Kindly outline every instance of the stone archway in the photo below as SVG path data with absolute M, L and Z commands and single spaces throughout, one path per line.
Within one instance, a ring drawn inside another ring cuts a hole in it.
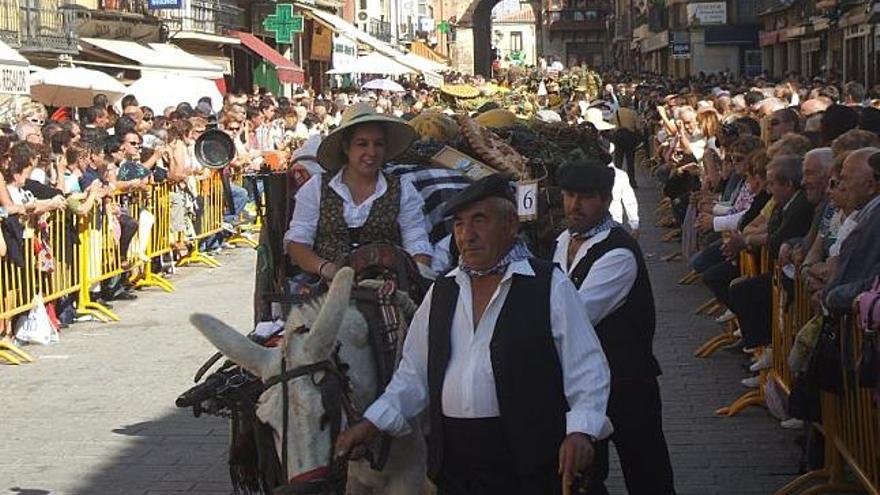
M 456 29 L 456 51 L 454 59 L 456 71 L 487 76 L 491 73 L 491 63 L 492 27 L 491 14 L 494 7 L 501 0 L 472 0 L 457 22 Z M 528 3 L 533 10 L 535 19 L 535 34 L 538 45 L 536 51 L 539 57 L 542 52 L 543 39 L 542 20 L 542 0 L 530 0 Z

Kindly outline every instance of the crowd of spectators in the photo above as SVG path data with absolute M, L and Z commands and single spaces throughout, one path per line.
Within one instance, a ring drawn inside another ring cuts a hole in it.
M 852 312 L 855 297 L 869 289 L 880 272 L 880 210 L 876 209 L 880 196 L 880 95 L 875 87 L 869 94 L 858 81 L 840 85 L 818 78 L 800 85 L 795 78 L 776 84 L 706 76 L 695 85 L 660 81 L 620 84 L 621 90 L 637 95 L 639 112 L 651 123 L 643 138 L 654 174 L 660 182 L 672 213 L 662 221 L 665 226 L 680 229 L 681 251 L 708 290 L 726 311 L 717 318 L 718 324 L 735 324 L 737 341 L 732 347 L 740 347 L 756 356 L 742 382 L 746 388 L 760 387 L 759 372 L 773 366 L 772 286 L 775 275 L 792 298 L 796 278 L 806 284 L 814 314 L 835 322 Z M 760 274 L 743 277 L 740 253 L 760 254 L 763 249 L 770 266 Z M 799 428 L 807 418 L 783 417 L 782 427 Z

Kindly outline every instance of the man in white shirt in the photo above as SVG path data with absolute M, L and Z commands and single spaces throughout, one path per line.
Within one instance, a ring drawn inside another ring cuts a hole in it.
M 611 369 L 611 391 L 608 407 L 608 415 L 616 429 L 611 437 L 619 456 L 629 495 L 674 495 L 673 474 L 662 429 L 661 402 L 657 379 L 660 369 L 652 350 L 655 322 L 654 300 L 646 266 L 641 250 L 633 237 L 613 219 L 609 211 L 614 183 L 614 171 L 599 161 L 587 159 L 560 167 L 557 183 L 562 190 L 566 224 L 570 227 L 558 237 L 553 261 L 567 273 L 577 288 L 581 300 L 602 344 Z M 608 442 L 600 442 L 597 446 L 597 456 L 588 491 L 591 495 L 606 495 L 604 482 L 608 475 Z
M 492 175 L 473 184 L 448 202 L 447 213 L 453 217 L 455 242 L 460 251 L 459 266 L 434 284 L 414 317 L 405 342 L 401 362 L 384 394 L 365 411 L 365 419 L 342 434 L 336 446 L 339 455 L 347 455 L 383 431 L 395 435 L 405 434 L 421 412 L 427 410 L 430 423 L 428 473 L 443 495 L 509 495 L 559 494 L 563 483 L 570 485 L 592 462 L 594 441 L 608 436 L 612 430 L 605 413 L 609 382 L 608 367 L 598 341 L 570 281 L 551 264 L 535 259 L 517 236 L 519 227 L 515 204 L 507 179 Z

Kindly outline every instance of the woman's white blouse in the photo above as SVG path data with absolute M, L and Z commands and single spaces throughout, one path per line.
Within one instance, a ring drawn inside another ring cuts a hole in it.
M 424 201 L 410 181 L 401 177 L 401 190 L 398 220 L 404 249 L 412 256 L 422 254 L 430 256 L 433 252 L 433 248 L 429 241 L 425 217 L 423 211 Z M 296 193 L 296 205 L 287 231 L 284 238 L 285 246 L 291 242 L 313 246 L 317 230 L 320 213 L 322 176 L 316 173 Z M 342 180 L 341 170 L 330 180 L 329 185 L 342 199 L 344 219 L 349 228 L 357 228 L 364 225 L 374 203 L 387 192 L 387 183 L 383 175 L 379 175 L 375 192 L 360 204 L 355 204 L 350 191 Z

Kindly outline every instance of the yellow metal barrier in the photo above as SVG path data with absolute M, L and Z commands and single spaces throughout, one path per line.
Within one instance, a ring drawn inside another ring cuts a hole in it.
M 213 170 L 209 177 L 199 181 L 199 195 L 203 200 L 202 207 L 198 213 L 196 237 L 196 242 L 193 242 L 187 255 L 178 261 L 178 266 L 184 266 L 195 263 L 201 263 L 215 268 L 221 266 L 219 262 L 209 255 L 200 251 L 199 241 L 218 233 L 222 230 L 222 226 L 224 207 L 224 197 L 221 174 Z
M 870 390 L 861 387 L 856 373 L 846 369 L 842 371 L 843 379 L 842 393 L 838 395 L 826 392 L 821 393 L 821 424 L 814 425 L 825 437 L 825 465 L 821 468 L 804 474 L 777 491 L 775 495 L 787 495 L 801 492 L 805 494 L 863 491 L 871 495 L 880 495 L 880 409 Z M 849 321 L 843 321 L 839 328 L 842 360 L 846 363 L 857 363 L 860 356 L 862 332 Z M 855 477 L 855 484 L 848 480 Z
M 738 327 L 736 320 L 731 320 L 726 324 L 724 332 L 710 339 L 699 347 L 694 353 L 694 357 L 708 358 L 721 347 L 732 344 L 738 339 L 734 334 Z M 757 266 L 758 262 L 753 254 L 746 250 L 739 252 L 739 264 L 741 276 L 748 278 L 756 276 L 760 273 Z
M 153 186 L 147 194 L 142 195 L 140 206 L 153 216 L 153 225 L 149 233 L 146 254 L 147 260 L 143 260 L 142 270 L 132 276 L 131 281 L 136 288 L 151 287 L 158 287 L 170 293 L 176 290 L 172 283 L 162 276 L 153 271 L 152 259 L 168 254 L 171 250 L 171 226 L 170 199 L 171 185 L 167 182 Z
M 47 235 L 45 239 L 52 250 L 55 261 L 53 271 L 49 272 L 40 271 L 37 267 L 37 258 L 35 254 L 34 243 L 40 232 L 30 227 L 25 228 L 23 256 L 24 262 L 22 267 L 17 266 L 7 257 L 0 258 L 0 278 L 3 282 L 3 296 L 0 301 L 0 321 L 31 310 L 34 299 L 39 293 L 46 303 L 77 291 L 81 280 L 77 269 L 79 253 L 73 242 L 75 227 L 71 229 L 71 223 L 76 221 L 62 209 L 46 214 Z
M 89 315 L 104 322 L 119 321 L 119 317 L 104 305 L 92 300 L 90 291 L 93 286 L 122 273 L 120 252 L 112 234 L 111 223 L 112 209 L 116 205 L 109 201 L 94 205 L 88 217 L 84 219 L 80 232 L 80 276 L 82 281 L 80 285 L 77 310 L 80 315 Z

